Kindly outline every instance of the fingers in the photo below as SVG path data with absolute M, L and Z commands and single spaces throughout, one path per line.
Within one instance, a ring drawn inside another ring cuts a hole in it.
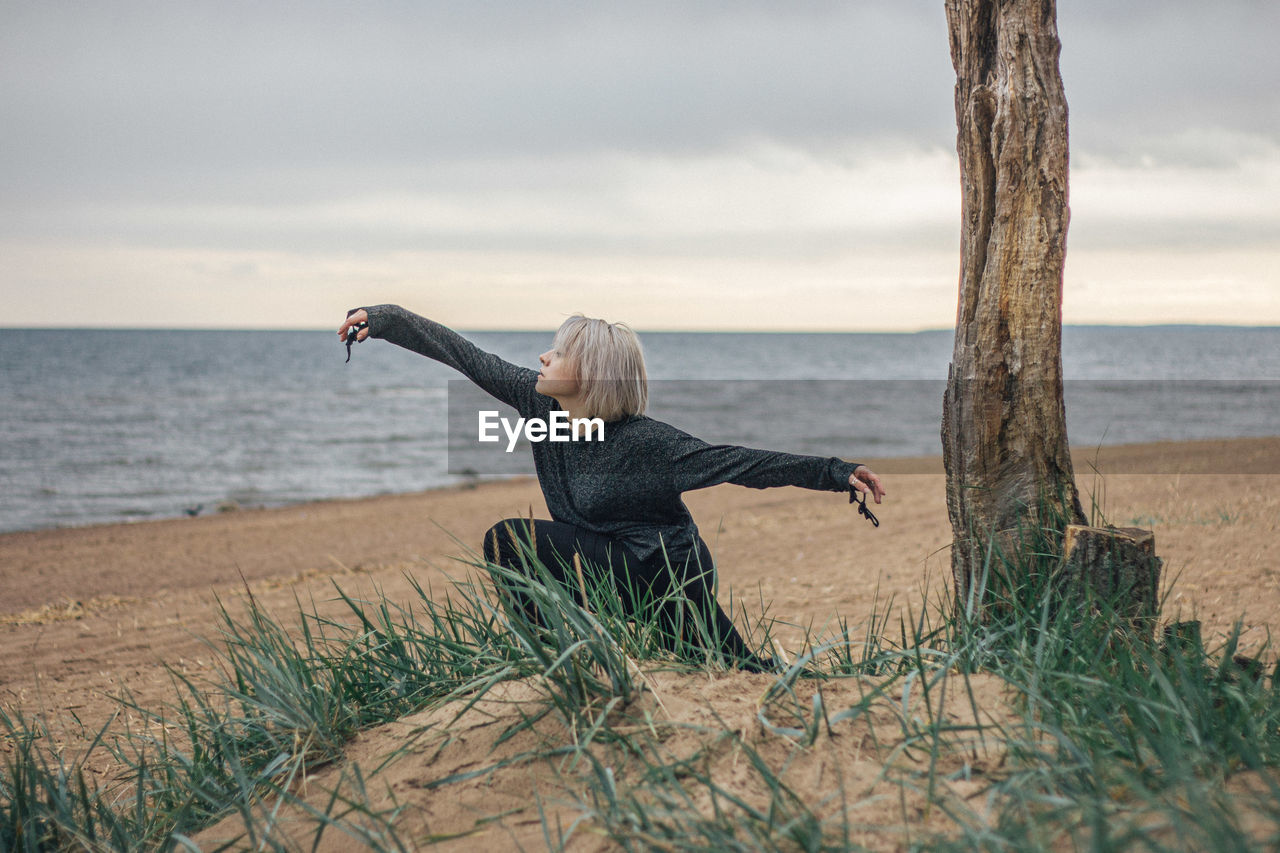
M 860 465 L 855 469 L 850 478 L 851 485 L 860 492 L 872 496 L 876 504 L 880 504 L 887 493 L 877 475 L 866 466 Z
M 867 470 L 864 475 L 874 498 L 875 503 L 880 504 L 883 498 L 887 493 L 883 487 L 878 476 L 871 471 Z
M 340 339 L 345 339 L 349 329 L 353 326 L 368 322 L 368 316 L 365 310 L 361 309 L 352 313 L 344 319 L 338 330 L 338 335 Z M 360 330 L 357 336 L 357 340 L 362 341 L 368 337 L 369 331 L 367 328 Z

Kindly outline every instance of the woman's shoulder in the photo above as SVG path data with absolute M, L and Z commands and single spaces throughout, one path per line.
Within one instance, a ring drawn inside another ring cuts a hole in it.
M 632 414 L 614 422 L 606 424 L 606 433 L 611 428 L 630 441 L 655 445 L 664 445 L 693 438 L 689 434 L 666 422 L 643 414 Z
M 628 414 L 615 421 L 607 422 L 607 426 L 622 428 L 635 432 L 647 432 L 661 429 L 670 425 L 644 414 Z

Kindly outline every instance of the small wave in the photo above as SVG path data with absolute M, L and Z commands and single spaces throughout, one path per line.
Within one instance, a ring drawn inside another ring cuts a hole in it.
M 402 398 L 443 399 L 447 393 L 445 389 L 419 386 L 393 386 L 369 388 L 365 393 L 378 397 L 398 397 Z
M 417 443 L 428 441 L 428 437 L 424 434 L 393 434 L 388 436 L 368 435 L 337 437 L 331 437 L 320 440 L 314 443 L 324 446 L 342 446 L 380 444 L 400 444 Z
M 94 469 L 159 466 L 165 464 L 165 460 L 158 456 L 110 456 L 89 459 L 79 458 L 67 458 L 60 461 L 60 467 L 64 469 L 81 470 L 88 468 Z

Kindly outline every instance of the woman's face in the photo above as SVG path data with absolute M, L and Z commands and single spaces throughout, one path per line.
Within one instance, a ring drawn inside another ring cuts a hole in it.
M 539 393 L 560 400 L 573 397 L 578 393 L 579 387 L 576 368 L 562 352 L 553 348 L 539 356 L 542 366 L 535 389 Z

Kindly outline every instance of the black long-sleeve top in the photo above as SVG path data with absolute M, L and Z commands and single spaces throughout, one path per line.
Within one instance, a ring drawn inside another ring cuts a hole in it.
M 806 456 L 730 445 L 711 445 L 664 422 L 640 414 L 604 424 L 604 439 L 531 443 L 536 473 L 552 518 L 622 541 L 639 559 L 647 561 L 662 555 L 664 548 L 672 563 L 683 562 L 696 546 L 698 530 L 681 493 L 726 482 L 756 488 L 788 486 L 841 492 L 849 489 L 849 478 L 857 465 L 835 457 Z M 521 417 L 547 419 L 559 403 L 535 390 L 537 371 L 510 363 L 481 349 L 447 327 L 394 305 L 367 306 L 369 334 L 454 367 L 498 400 L 513 406 Z

